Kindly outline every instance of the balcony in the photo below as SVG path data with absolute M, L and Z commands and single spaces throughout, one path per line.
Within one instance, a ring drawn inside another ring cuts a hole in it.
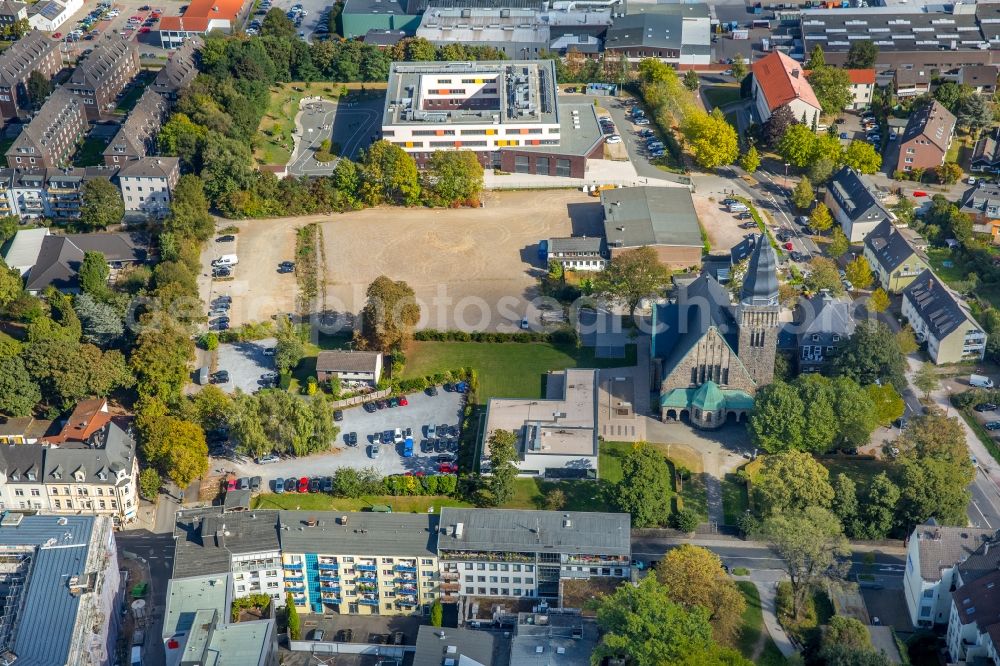
M 392 581 L 397 584 L 416 583 L 416 577 L 412 577 L 396 576 Z
M 339 570 L 339 565 L 336 563 L 330 563 L 321 561 L 318 563 L 320 571 L 327 570 L 335 571 Z
M 304 583 L 304 576 L 300 575 L 289 575 L 284 578 L 285 583 Z
M 304 567 L 302 563 L 283 563 L 283 569 L 288 570 L 300 570 Z
M 447 560 L 470 561 L 497 562 L 530 563 L 535 563 L 535 556 L 523 553 L 511 552 L 489 552 L 467 551 L 448 551 L 441 554 L 441 559 Z
M 409 599 L 403 598 L 401 599 L 397 599 L 396 602 L 397 605 L 402 606 L 412 607 L 417 605 L 417 599 Z
M 411 573 L 417 573 L 417 566 L 401 565 L 397 565 L 393 568 L 396 572 Z
M 417 595 L 417 590 L 416 586 L 396 586 L 394 589 L 396 594 L 411 595 Z
M 340 576 L 326 576 L 321 573 L 319 577 L 319 582 L 327 582 L 340 583 Z M 285 580 L 290 580 L 286 576 Z
M 454 583 L 442 583 L 440 586 L 441 591 L 445 593 L 457 593 L 461 591 L 461 585 L 456 582 Z
M 321 593 L 321 599 L 325 602 L 329 602 L 340 603 L 341 600 L 338 594 L 331 593 L 323 591 Z
M 378 599 L 363 598 L 358 600 L 358 603 L 363 604 L 361 605 L 375 606 L 377 607 L 380 603 Z
M 362 571 L 377 572 L 377 565 L 373 564 L 360 564 L 356 565 L 356 570 Z
M 449 581 L 456 581 L 460 579 L 461 574 L 456 571 L 446 571 L 441 573 L 442 580 Z
M 304 593 L 305 591 L 304 585 L 298 584 L 292 584 L 290 585 L 286 583 L 285 588 L 286 592 L 291 591 L 289 592 L 297 593 L 295 592 Z
M 356 582 L 361 583 L 370 583 L 374 584 L 378 582 L 377 576 L 367 575 L 363 575 L 356 578 Z
M 456 594 L 446 594 L 441 596 L 442 603 L 457 603 L 459 600 L 459 596 Z
M 340 590 L 340 585 L 328 584 L 325 585 L 321 583 L 320 590 L 325 592 L 330 591 L 334 591 L 339 594 Z
M 565 556 L 563 563 L 568 564 L 595 566 L 607 566 L 620 567 L 629 565 L 629 558 L 622 556 L 604 556 L 578 555 Z

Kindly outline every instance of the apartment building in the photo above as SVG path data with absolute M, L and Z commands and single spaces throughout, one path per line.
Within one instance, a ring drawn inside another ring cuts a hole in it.
M 551 238 L 547 240 L 546 259 L 547 263 L 556 262 L 561 265 L 564 270 L 587 271 L 600 271 L 604 269 L 607 263 L 608 252 L 603 237 L 585 237 L 573 237 Z
M 953 139 L 956 120 L 955 116 L 937 101 L 934 100 L 911 113 L 904 131 L 900 137 L 899 153 L 896 171 L 912 171 L 918 169 L 933 169 L 943 164 Z
M 163 217 L 169 213 L 173 190 L 177 184 L 180 174 L 179 157 L 170 157 L 151 156 L 127 162 L 118 172 L 119 185 L 125 205 L 126 213 L 138 213 L 151 217 Z
M 907 543 L 907 560 L 904 575 L 904 593 L 911 622 L 916 627 L 929 627 L 946 624 L 949 620 L 951 601 L 950 591 L 954 587 L 956 566 L 974 553 L 996 534 L 995 529 L 940 526 L 932 519 L 926 523 L 915 527 Z
M 438 516 L 431 514 L 353 513 L 281 511 L 279 517 L 285 592 L 290 592 L 297 609 L 308 612 L 371 615 L 403 615 L 428 613 L 431 605 L 438 597 L 438 557 L 435 547 L 438 536 Z
M 215 664 L 219 666 L 230 664 L 242 666 L 278 666 L 278 636 L 273 612 L 265 619 L 249 621 L 231 621 L 234 592 L 234 583 L 232 574 L 209 574 L 193 577 L 172 579 L 167 583 L 166 603 L 161 634 L 167 664 L 185 666 Z
M 836 222 L 840 224 L 846 237 L 851 242 L 860 242 L 885 220 L 892 218 L 877 195 L 875 186 L 867 176 L 845 166 L 835 174 L 828 185 L 824 200 Z
M 268 594 L 276 607 L 285 605 L 284 577 L 278 534 L 278 511 L 225 511 L 220 507 L 209 508 L 177 511 L 173 534 L 175 543 L 173 579 L 181 579 L 204 575 L 223 576 L 231 573 L 234 597 L 238 598 L 253 594 Z
M 513 510 L 493 510 L 442 508 L 437 540 L 437 551 L 441 569 L 442 602 L 457 602 L 459 595 L 485 597 L 518 597 L 560 599 L 561 580 L 603 578 L 628 578 L 630 574 L 630 538 L 631 520 L 628 514 Z
M 39 510 L 60 514 L 91 514 L 109 517 L 119 526 L 135 520 L 138 508 L 138 464 L 136 444 L 129 434 L 113 421 L 104 398 L 82 401 L 69 417 L 62 429 L 52 435 L 43 435 L 36 443 L 10 444 L 0 447 L 0 507 L 15 510 Z
M 473 150 L 485 166 L 500 167 L 500 150 L 525 146 L 558 146 L 560 142 L 560 127 L 554 62 L 548 60 L 526 61 L 413 63 L 396 62 L 391 65 L 382 124 L 382 138 L 410 153 L 421 167 L 435 150 Z
M 918 341 L 927 344 L 927 352 L 935 364 L 955 363 L 965 360 L 980 360 L 984 357 L 987 339 L 987 333 L 974 318 L 966 302 L 943 283 L 929 268 L 922 273 L 908 286 L 903 290 L 902 315 L 912 325 Z
M 899 293 L 924 271 L 930 268 L 927 255 L 888 220 L 884 220 L 864 238 L 864 256 L 876 277 L 879 284 L 887 293 Z
M 114 110 L 118 96 L 138 73 L 140 68 L 139 53 L 134 42 L 122 36 L 101 37 L 90 54 L 81 59 L 63 88 L 82 99 L 88 120 L 96 120 Z
M 138 160 L 156 151 L 156 138 L 169 111 L 169 103 L 167 99 L 156 92 L 151 88 L 147 88 L 104 151 L 103 155 L 105 166 L 120 166 L 131 160 Z
M 32 71 L 37 71 L 49 79 L 60 70 L 62 65 L 58 48 L 59 42 L 50 38 L 47 34 L 37 30 L 32 30 L 6 48 L 0 55 L 0 112 L 5 120 L 23 115 L 30 109 L 31 102 L 28 96 L 26 82 Z
M 941 593 L 947 600 L 949 611 L 945 636 L 948 652 L 949 663 L 960 665 L 996 664 L 1000 658 L 1000 597 L 995 592 L 1000 579 L 1000 542 L 995 535 L 978 535 L 981 541 L 970 554 L 964 551 L 954 567 L 950 585 L 945 589 L 942 585 Z
M 801 373 L 821 372 L 831 365 L 854 332 L 856 324 L 852 311 L 852 301 L 848 298 L 836 298 L 827 290 L 822 289 L 820 293 L 808 299 L 804 298 L 800 301 L 796 319 L 799 354 L 799 369 Z
M 58 167 L 65 166 L 76 149 L 77 141 L 83 138 L 87 128 L 87 117 L 84 100 L 70 92 L 66 87 L 60 87 L 53 92 L 14 141 L 5 154 L 9 168 Z
M 854 110 L 859 110 L 868 108 L 871 104 L 876 81 L 876 74 L 874 69 L 846 69 L 850 82 L 850 88 L 852 100 L 847 108 Z
M 0 29 L 9 29 L 15 25 L 18 21 L 27 19 L 27 4 L 16 0 L 3 0 L 0 3 Z
M 821 106 L 805 75 L 802 65 L 780 51 L 773 51 L 751 65 L 752 79 L 752 97 L 755 101 L 755 108 L 761 123 L 766 122 L 776 110 L 787 104 L 795 119 L 812 128 L 817 125 L 822 114 Z
M 182 42 L 180 46 L 170 53 L 167 63 L 158 73 L 151 87 L 156 92 L 164 97 L 171 103 L 176 102 L 179 95 L 194 79 L 198 73 L 197 65 L 200 56 L 199 51 L 204 44 L 203 40 L 199 37 L 192 37 Z
M 121 627 L 123 595 L 111 519 L 100 516 L 44 516 L 5 512 L 0 517 L 0 587 L 4 609 L 0 614 L 0 658 L 4 663 L 32 665 L 71 664 L 75 666 L 105 666 L 115 661 L 116 647 Z

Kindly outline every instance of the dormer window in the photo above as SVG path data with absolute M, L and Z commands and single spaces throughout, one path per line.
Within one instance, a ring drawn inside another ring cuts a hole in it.
M 820 335 L 816 333 L 815 332 L 812 336 L 812 341 L 817 342 L 820 340 Z
M 839 342 L 841 338 L 840 337 L 838 334 L 833 334 L 832 339 L 833 342 Z
M 28 471 L 30 472 L 27 472 L 26 476 L 29 481 L 34 481 L 36 480 L 36 476 L 34 472 Z
M 78 470 L 75 474 L 74 472 L 74 477 L 78 482 L 82 482 L 85 480 L 85 476 L 86 476 L 84 472 Z

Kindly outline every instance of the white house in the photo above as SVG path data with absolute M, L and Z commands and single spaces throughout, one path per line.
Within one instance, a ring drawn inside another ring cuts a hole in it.
M 179 178 L 179 158 L 175 157 L 147 157 L 127 162 L 119 172 L 119 183 L 126 211 L 134 213 L 141 213 L 156 217 L 165 215 L 169 212 L 172 192 Z
M 780 51 L 774 51 L 751 65 L 752 78 L 752 93 L 760 123 L 766 122 L 777 109 L 787 104 L 796 120 L 804 122 L 808 126 L 818 125 L 822 112 L 820 104 L 811 86 L 805 76 L 802 65 Z
M 926 524 L 916 526 L 908 541 L 906 569 L 904 575 L 904 593 L 911 622 L 916 628 L 948 623 L 951 603 L 950 591 L 954 581 L 956 565 L 965 560 L 994 535 L 995 530 L 987 529 L 939 526 L 932 520 Z
M 322 382 L 337 378 L 343 381 L 363 382 L 375 386 L 381 377 L 383 363 L 382 354 L 378 352 L 333 350 L 320 352 L 317 357 L 316 366 L 317 379 Z
M 846 69 L 850 79 L 850 89 L 852 96 L 852 101 L 848 108 L 854 110 L 858 110 L 866 108 L 871 104 L 876 81 L 876 74 L 874 69 Z
M 68 0 L 64 3 L 57 0 L 45 0 L 33 5 L 29 11 L 28 22 L 31 27 L 42 31 L 49 32 L 55 31 L 84 6 L 83 0 Z

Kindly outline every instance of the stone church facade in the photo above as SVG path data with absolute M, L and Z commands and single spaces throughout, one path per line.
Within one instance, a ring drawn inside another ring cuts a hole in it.
M 703 274 L 692 281 L 677 282 L 677 300 L 654 310 L 654 331 L 653 354 L 660 364 L 660 404 L 662 420 L 687 420 L 698 427 L 715 428 L 729 422 L 743 422 L 753 409 L 753 398 L 758 388 L 772 382 L 779 327 L 778 284 L 776 270 L 777 256 L 767 241 L 759 238 L 750 260 L 738 302 L 734 303 L 729 291 L 710 275 Z

